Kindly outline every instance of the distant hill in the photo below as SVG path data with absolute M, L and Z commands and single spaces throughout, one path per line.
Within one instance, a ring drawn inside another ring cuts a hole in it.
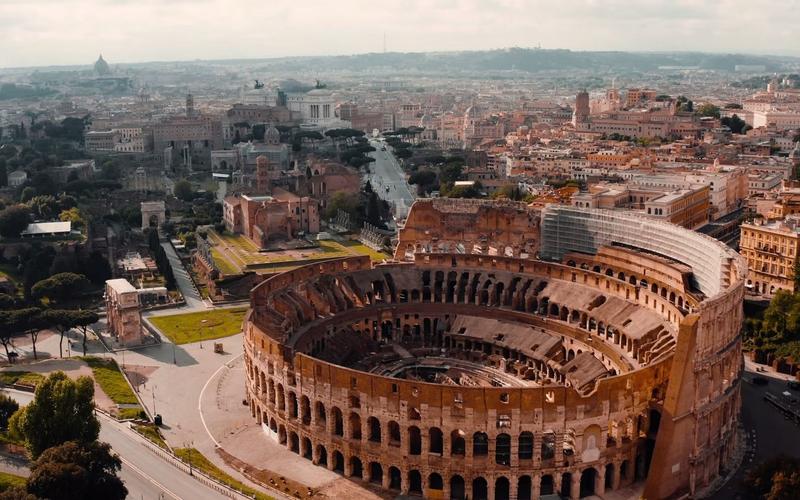
M 735 54 L 683 53 L 651 53 L 574 51 L 562 49 L 551 50 L 516 48 L 478 51 L 415 53 L 372 53 L 344 56 L 326 56 L 267 59 L 262 62 L 275 69 L 290 70 L 300 70 L 312 67 L 319 70 L 344 70 L 359 71 L 385 69 L 390 68 L 397 71 L 412 70 L 431 72 L 517 71 L 532 72 L 554 70 L 609 70 L 648 71 L 664 67 L 693 67 L 710 70 L 734 70 L 736 65 L 764 65 L 767 71 L 778 71 L 786 67 L 787 61 L 797 65 L 800 59 L 784 57 Z

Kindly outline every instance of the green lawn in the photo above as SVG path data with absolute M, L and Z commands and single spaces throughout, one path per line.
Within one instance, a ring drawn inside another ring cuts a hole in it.
M 26 484 L 26 478 L 19 476 L 3 472 L 0 472 L 0 492 L 6 491 L 8 489 L 12 487 L 20 487 L 24 488 Z
M 226 275 L 235 275 L 240 273 L 240 270 L 237 268 L 214 247 L 211 247 L 211 254 L 214 261 L 220 272 Z
M 193 465 L 196 469 L 200 470 L 215 479 L 245 494 L 258 500 L 271 500 L 271 497 L 256 490 L 248 486 L 224 472 L 211 462 L 197 450 L 193 448 L 175 448 L 175 454 L 184 461 Z
M 385 259 L 391 258 L 391 256 L 385 253 L 376 251 L 360 242 L 358 241 L 350 240 L 343 243 L 344 246 L 350 250 L 355 252 L 361 255 L 369 255 L 374 262 L 381 262 Z
M 226 308 L 200 312 L 165 316 L 158 316 L 150 318 L 151 323 L 176 344 L 183 344 L 225 337 L 237 334 L 241 331 L 242 321 L 247 310 L 245 306 L 235 308 Z
M 165 450 L 170 450 L 160 433 L 157 427 L 149 425 L 135 425 L 134 430 L 152 442 Z
M 0 374 L 0 383 L 8 385 L 19 384 L 34 387 L 45 378 L 42 374 L 25 371 L 2 371 Z
M 108 360 L 90 356 L 82 358 L 89 366 L 92 370 L 95 380 L 101 388 L 112 400 L 115 404 L 138 404 L 138 400 L 120 370 L 115 360 Z

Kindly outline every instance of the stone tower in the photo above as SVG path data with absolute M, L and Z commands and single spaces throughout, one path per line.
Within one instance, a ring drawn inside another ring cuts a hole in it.
M 187 94 L 186 99 L 186 116 L 189 117 L 193 117 L 195 113 L 194 106 L 194 102 L 193 95 L 191 94 Z
M 576 96 L 575 109 L 573 115 L 573 125 L 579 123 L 583 123 L 587 121 L 590 113 L 589 93 L 586 90 L 579 92 Z
M 267 157 L 263 155 L 256 157 L 256 188 L 257 194 L 262 195 L 269 194 L 270 190 L 269 173 L 269 161 Z

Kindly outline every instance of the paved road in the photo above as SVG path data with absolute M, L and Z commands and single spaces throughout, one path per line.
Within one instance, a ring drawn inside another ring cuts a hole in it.
M 229 498 L 199 482 L 180 469 L 156 455 L 139 435 L 134 433 L 126 424 L 122 424 L 102 415 L 97 415 L 101 423 L 100 440 L 109 443 L 115 453 L 119 454 L 123 462 L 122 468 L 119 474 L 129 491 L 128 498 L 140 500 L 185 499 L 214 500 Z M 2 390 L 22 405 L 26 405 L 33 399 L 33 394 L 14 390 Z
M 369 178 L 373 187 L 380 197 L 395 207 L 395 215 L 398 220 L 405 219 L 412 204 L 416 197 L 406 182 L 404 171 L 397 160 L 389 150 L 384 151 L 380 149 L 385 146 L 382 142 L 371 140 L 370 144 L 376 148 L 376 152 L 368 153 L 377 160 L 370 164 L 370 171 Z
M 787 390 L 786 382 L 762 373 L 749 372 L 745 374 L 742 384 L 742 419 L 747 435 L 746 439 L 748 448 L 741 467 L 734 476 L 723 488 L 710 497 L 715 500 L 730 500 L 744 498 L 739 487 L 747 469 L 781 453 L 795 457 L 800 446 L 800 426 L 788 420 L 776 409 L 762 399 L 767 392 L 778 395 Z M 769 380 L 768 386 L 759 386 L 752 384 L 751 380 L 756 375 L 763 376 Z M 794 397 L 800 397 L 800 393 L 792 391 Z
M 191 278 L 181 262 L 172 245 L 168 242 L 162 242 L 161 244 L 165 251 L 173 271 L 177 286 L 185 298 L 187 307 L 201 309 L 206 308 L 206 304 L 204 303 Z

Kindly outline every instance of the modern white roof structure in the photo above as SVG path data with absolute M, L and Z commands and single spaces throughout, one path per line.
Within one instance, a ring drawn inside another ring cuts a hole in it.
M 26 229 L 21 232 L 21 236 L 53 235 L 70 233 L 72 224 L 69 220 L 65 222 L 48 222 L 32 223 L 28 225 Z
M 116 279 L 106 280 L 106 285 L 118 293 L 137 292 L 137 289 L 129 282 L 123 278 Z

